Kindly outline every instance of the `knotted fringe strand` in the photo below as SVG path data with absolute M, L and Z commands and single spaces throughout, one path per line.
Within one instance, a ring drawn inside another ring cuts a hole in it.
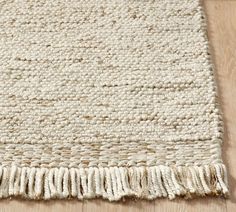
M 226 170 L 224 164 L 212 164 L 214 165 L 194 166 L 181 166 L 175 167 L 159 165 L 160 166 L 144 167 L 108 167 L 104 168 L 100 167 L 80 168 L 46 168 L 24 167 L 0 167 L 0 198 L 12 196 L 20 196 L 31 199 L 71 198 L 72 197 L 80 199 L 102 197 L 114 201 L 126 196 L 134 196 L 138 198 L 151 199 L 159 197 L 167 197 L 172 200 L 177 196 L 183 196 L 188 197 L 210 195 L 228 195 Z

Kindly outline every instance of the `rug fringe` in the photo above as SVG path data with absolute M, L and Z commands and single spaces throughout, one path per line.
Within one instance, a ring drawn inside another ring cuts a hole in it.
M 24 167 L 0 167 L 0 198 L 5 198 L 11 196 L 19 196 L 31 199 L 42 199 L 67 198 L 72 197 L 82 199 L 101 197 L 114 201 L 126 196 L 134 196 L 138 198 L 149 199 L 153 199 L 159 197 L 167 197 L 172 200 L 177 196 L 182 196 L 186 197 L 210 195 L 228 195 L 226 170 L 224 164 L 212 164 L 214 165 L 196 166 L 163 166 L 163 165 L 148 167 L 108 167 L 104 168 L 100 167 L 80 168 L 46 168 Z

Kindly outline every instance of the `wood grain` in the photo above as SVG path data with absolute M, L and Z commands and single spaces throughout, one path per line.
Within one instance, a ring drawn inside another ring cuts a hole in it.
M 188 201 L 179 199 L 177 200 L 171 201 L 163 199 L 158 199 L 154 201 L 141 201 L 129 200 L 125 202 L 112 203 L 101 200 L 91 200 L 82 202 L 75 200 L 58 200 L 45 202 L 45 201 L 35 202 L 37 201 L 15 200 L 0 200 L 0 212 L 23 212 L 27 211 L 42 212 L 56 211 L 61 212 L 65 211 L 70 212 L 77 212 L 81 211 L 88 212 L 120 212 L 124 211 L 129 212 L 134 212 L 138 211 L 147 212 L 171 212 L 175 211 L 188 212 L 196 212 L 200 211 L 215 212 L 231 212 L 236 211 L 236 126 L 236 0 L 204 0 L 204 6 L 208 21 L 208 34 L 211 46 L 211 51 L 215 66 L 221 104 L 224 115 L 225 130 L 225 141 L 223 147 L 223 157 L 229 172 L 229 180 L 231 197 L 227 200 L 218 198 L 208 198 L 196 199 Z
M 228 169 L 229 177 L 230 194 L 230 199 L 226 201 L 226 207 L 227 211 L 236 211 L 236 139 L 236 20 L 236 1 L 234 0 L 231 1 L 227 0 L 216 1 L 210 0 L 205 2 L 205 6 L 208 17 L 208 25 L 209 37 L 212 47 L 212 52 L 217 72 L 217 77 L 220 97 L 222 109 L 224 114 L 225 132 L 225 141 L 223 147 L 223 157 Z

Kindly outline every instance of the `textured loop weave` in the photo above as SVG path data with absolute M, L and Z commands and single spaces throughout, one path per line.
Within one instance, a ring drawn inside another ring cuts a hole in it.
M 205 22 L 199 0 L 59 0 L 30 0 L 9 1 L 0 1 L 0 181 L 0 197 L 19 195 L 33 199 L 42 198 L 46 199 L 76 197 L 80 199 L 100 196 L 113 200 L 117 200 L 124 196 L 132 195 L 143 198 L 169 197 L 214 194 L 227 194 L 226 171 L 221 159 L 222 123 L 217 103 L 213 72 L 209 56 L 205 28 Z

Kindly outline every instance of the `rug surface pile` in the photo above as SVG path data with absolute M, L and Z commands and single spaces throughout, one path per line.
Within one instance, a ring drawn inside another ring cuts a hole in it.
M 228 193 L 226 171 L 221 156 L 221 148 L 223 128 L 220 112 L 218 108 L 215 83 L 207 42 L 205 20 L 199 0 L 35 0 L 6 0 L 0 2 L 0 197 L 19 196 L 32 199 L 75 198 L 79 199 L 101 197 L 111 200 L 118 200 L 126 196 L 149 199 L 160 197 L 174 198 L 178 196 L 190 197 L 198 195 L 224 195 Z

